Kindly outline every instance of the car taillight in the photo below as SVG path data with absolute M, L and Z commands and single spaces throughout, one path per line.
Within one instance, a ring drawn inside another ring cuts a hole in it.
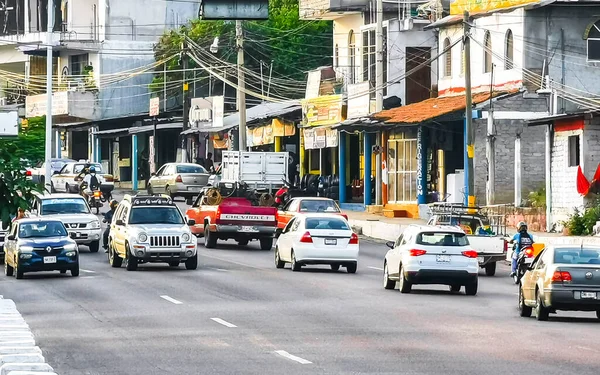
M 359 238 L 357 234 L 356 233 L 352 233 L 349 243 L 350 244 L 359 244 Z
M 94 197 L 99 198 L 101 196 L 101 192 L 99 191 L 95 191 L 94 193 Z
M 426 254 L 427 252 L 424 250 L 416 249 L 412 249 L 410 250 L 409 251 L 409 255 L 412 256 L 421 256 Z
M 313 243 L 312 237 L 311 236 L 309 232 L 307 232 L 301 237 L 300 242 L 303 243 Z
M 31 170 L 27 170 L 26 172 L 26 176 L 32 176 L 32 174 Z
M 504 240 L 504 253 L 507 253 L 508 249 L 508 241 L 506 240 Z
M 178 183 L 182 183 L 183 181 L 181 175 L 178 175 L 176 178 L 176 182 Z
M 528 258 L 529 258 L 533 257 L 534 253 L 534 251 L 533 247 L 529 247 L 525 249 L 525 253 Z
M 570 273 L 566 271 L 555 271 L 552 277 L 552 282 L 570 282 L 572 281 L 572 277 Z
M 469 258 L 477 258 L 478 254 L 475 250 L 467 250 L 462 252 L 462 255 Z
M 219 207 L 221 206 L 217 207 L 215 219 L 218 220 L 222 219 L 221 218 L 221 207 Z
M 347 220 L 348 220 L 348 216 L 345 214 L 341 214 L 341 216 L 345 218 Z

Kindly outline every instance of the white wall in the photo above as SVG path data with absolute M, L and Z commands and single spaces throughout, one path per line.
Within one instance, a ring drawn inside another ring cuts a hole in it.
M 498 13 L 485 17 L 474 19 L 475 27 L 471 29 L 472 37 L 481 44 L 471 41 L 471 72 L 473 92 L 489 91 L 492 77 L 490 73 L 484 73 L 484 51 L 482 47 L 486 30 L 490 31 L 493 53 L 492 60 L 494 65 L 493 84 L 495 88 L 502 89 L 520 88 L 522 84 L 523 48 L 524 12 L 521 8 L 509 13 Z M 464 91 L 465 86 L 461 63 L 462 42 L 452 47 L 452 77 L 445 77 L 445 57 L 441 55 L 438 66 L 439 79 L 437 84 L 440 96 Z M 461 23 L 440 30 L 439 37 L 439 51 L 443 51 L 446 38 L 450 39 L 451 44 L 457 40 L 461 40 L 463 36 L 463 27 Z M 513 69 L 505 70 L 505 60 L 496 56 L 505 56 L 505 38 L 509 28 L 513 34 Z
M 355 64 L 354 77 L 356 77 L 356 82 L 360 82 L 362 56 L 361 58 L 362 36 L 360 32 L 360 28 L 364 24 L 362 14 L 351 14 L 335 19 L 333 23 L 333 46 L 334 48 L 333 53 L 334 57 L 336 45 L 338 46 L 338 61 L 334 61 L 334 67 L 339 77 L 344 77 L 345 85 L 350 77 L 350 60 L 349 39 L 349 34 L 352 29 L 355 35 Z
M 68 19 L 66 20 L 68 33 L 65 37 L 68 39 L 83 40 L 91 40 L 98 39 L 100 27 L 99 13 L 102 12 L 98 0 L 69 0 L 68 5 Z
M 552 152 L 551 178 L 552 184 L 552 205 L 553 221 L 556 222 L 566 220 L 575 207 L 582 208 L 584 204 L 584 198 L 578 194 L 576 181 L 577 175 L 577 167 L 568 167 L 568 136 L 583 135 L 583 130 L 576 130 L 574 131 L 563 131 L 554 133 Z M 584 160 L 582 154 L 580 160 Z

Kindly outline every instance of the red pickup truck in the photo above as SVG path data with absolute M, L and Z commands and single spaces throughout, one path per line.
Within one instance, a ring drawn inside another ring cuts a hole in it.
M 277 209 L 273 207 L 252 205 L 251 201 L 245 198 L 235 197 L 224 198 L 218 205 L 206 205 L 201 195 L 186 212 L 186 218 L 196 221 L 196 225 L 191 228 L 192 232 L 199 237 L 205 237 L 205 248 L 215 248 L 218 240 L 224 240 L 235 239 L 241 247 L 247 245 L 250 240 L 259 239 L 261 250 L 268 250 L 272 248 L 274 237 L 277 227 Z

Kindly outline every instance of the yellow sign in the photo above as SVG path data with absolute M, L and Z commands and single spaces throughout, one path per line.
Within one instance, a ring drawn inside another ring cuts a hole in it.
M 282 137 L 287 136 L 291 136 L 295 135 L 296 128 L 292 122 L 289 122 L 275 118 L 272 121 L 273 132 L 273 136 Z
M 129 158 L 119 159 L 118 166 L 121 167 L 130 167 L 130 160 Z
M 454 0 L 450 5 L 450 15 L 462 15 L 466 9 L 468 11 L 472 14 L 482 13 L 494 10 L 513 8 L 541 2 L 540 0 Z
M 305 123 L 310 126 L 334 125 L 343 121 L 342 108 L 342 95 L 328 95 L 326 96 L 322 96 L 315 98 L 303 100 L 302 103 L 303 115 Z

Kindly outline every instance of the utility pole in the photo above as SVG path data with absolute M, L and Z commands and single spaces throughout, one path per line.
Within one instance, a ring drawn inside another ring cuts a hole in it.
M 47 43 L 46 88 L 47 100 L 46 117 L 45 140 L 45 188 L 50 191 L 52 173 L 51 170 L 52 146 L 52 113 L 53 71 L 53 66 L 52 35 L 54 23 L 54 0 L 48 0 L 47 33 Z
M 182 131 L 188 130 L 189 125 L 189 94 L 188 71 L 188 63 L 189 59 L 187 51 L 187 41 L 185 38 L 182 44 L 182 50 L 181 55 L 183 71 L 183 124 Z M 187 136 L 182 134 L 181 137 L 181 162 L 188 162 L 188 157 L 187 153 L 188 149 L 188 140 Z
M 377 0 L 376 9 L 376 18 L 377 22 L 376 27 L 376 99 L 376 113 L 381 112 L 383 108 L 383 55 L 383 0 Z M 375 185 L 376 197 L 375 201 L 376 205 L 382 205 L 382 165 L 381 154 L 380 152 L 376 154 L 376 178 Z M 382 136 L 381 132 L 377 132 L 375 144 L 379 146 L 386 146 L 381 144 Z M 366 173 L 368 169 L 370 172 L 370 166 L 365 166 L 365 179 L 370 179 L 370 173 Z
M 487 122 L 486 154 L 488 163 L 488 177 L 486 195 L 486 201 L 487 205 L 493 205 L 495 201 L 495 134 L 494 125 L 493 104 L 492 97 L 493 89 L 494 65 L 492 64 L 491 76 L 490 93 L 489 106 Z
M 465 204 L 469 207 L 475 207 L 474 184 L 474 134 L 472 120 L 472 104 L 471 81 L 470 50 L 470 35 L 469 12 L 465 10 L 463 23 L 464 29 L 464 34 L 463 38 L 465 58 L 465 85 L 466 101 L 465 124 L 465 133 L 466 145 L 465 149 L 466 153 L 465 168 L 466 201 Z
M 237 104 L 239 115 L 239 131 L 238 138 L 239 146 L 239 151 L 244 151 L 247 149 L 246 140 L 246 95 L 244 91 L 245 89 L 245 79 L 243 70 L 244 66 L 244 53 L 243 44 L 244 40 L 242 20 L 237 20 L 236 23 L 237 54 L 237 71 L 238 79 L 237 86 L 238 84 L 237 93 Z

